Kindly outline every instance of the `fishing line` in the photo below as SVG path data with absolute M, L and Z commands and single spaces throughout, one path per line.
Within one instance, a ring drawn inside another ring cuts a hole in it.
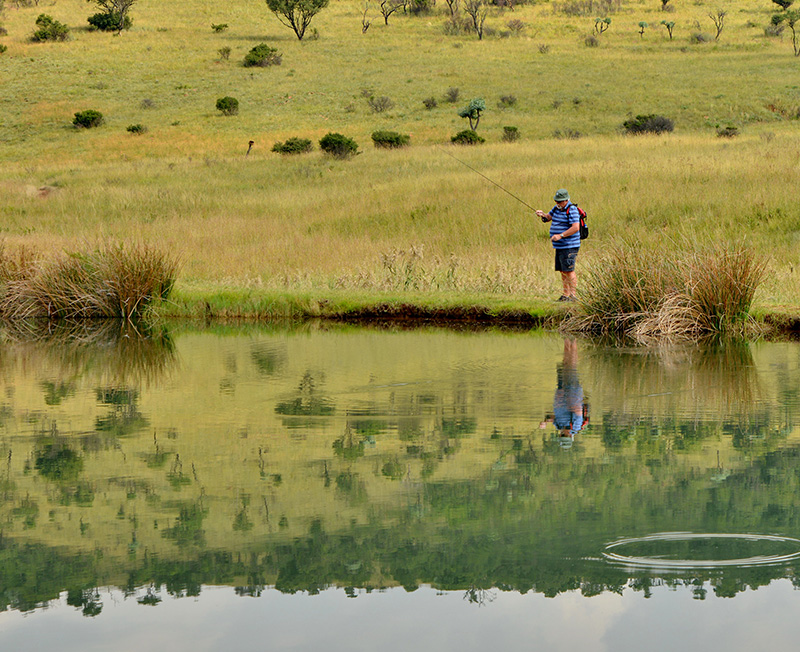
M 469 169 L 482 177 L 521 203 L 528 208 L 535 212 L 535 209 L 519 197 L 476 169 L 459 159 L 449 152 L 437 145 L 436 147 L 449 156 Z

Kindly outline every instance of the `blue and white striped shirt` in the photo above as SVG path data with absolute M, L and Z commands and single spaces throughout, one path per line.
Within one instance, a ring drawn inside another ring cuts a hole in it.
M 570 228 L 574 224 L 580 222 L 580 216 L 577 208 L 573 203 L 568 203 L 563 210 L 557 206 L 554 206 L 549 213 L 552 220 L 550 228 L 550 236 L 562 233 Z M 578 230 L 574 234 L 568 237 L 552 242 L 553 247 L 557 249 L 576 248 L 580 248 L 580 234 Z

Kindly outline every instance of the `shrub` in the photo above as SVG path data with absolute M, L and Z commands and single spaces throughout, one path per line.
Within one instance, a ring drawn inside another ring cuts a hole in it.
M 434 97 L 431 97 L 423 99 L 423 105 L 424 105 L 426 109 L 430 110 L 437 107 L 438 104 L 436 99 Z
M 431 0 L 410 0 L 409 5 L 409 11 L 413 16 L 427 15 L 431 10 L 432 5 Z
M 141 124 L 130 124 L 126 129 L 127 132 L 138 135 L 146 133 L 148 131 L 147 127 Z
M 368 104 L 373 112 L 380 113 L 389 110 L 395 105 L 390 98 L 385 96 L 376 97 L 371 95 L 367 100 Z
M 516 104 L 517 100 L 516 96 L 512 95 L 504 95 L 499 98 L 498 107 L 503 108 L 514 106 Z
M 228 46 L 224 46 L 218 50 L 218 54 L 219 54 L 221 60 L 228 60 L 230 57 L 231 52 L 231 48 Z
M 236 98 L 229 96 L 219 98 L 216 102 L 216 107 L 224 116 L 229 116 L 238 114 L 239 108 L 239 103 Z
M 716 131 L 717 136 L 723 138 L 733 138 L 739 135 L 739 131 L 737 127 L 729 125 L 724 127 L 718 127 Z
M 0 36 L 7 36 L 8 32 L 6 28 L 1 25 L 0 26 Z M 0 0 L 0 13 L 2 10 L 2 1 Z
M 4 53 L 7 51 L 7 47 L 6 45 L 0 44 L 0 54 Z
M 94 14 L 86 20 L 95 30 L 114 32 L 119 32 L 125 29 L 129 29 L 132 25 L 132 19 L 126 15 L 122 17 L 117 13 L 111 13 L 106 12 Z
M 273 146 L 271 151 L 282 154 L 300 154 L 309 152 L 313 150 L 313 146 L 311 140 L 297 137 L 292 137 L 283 142 L 276 142 Z
M 251 49 L 249 53 L 245 56 L 243 63 L 244 67 L 266 67 L 274 65 L 280 65 L 282 61 L 282 56 L 276 49 L 271 47 L 265 43 L 261 43 Z
M 358 154 L 358 146 L 355 141 L 341 134 L 332 132 L 325 135 L 319 142 L 320 148 L 325 152 L 335 158 L 342 159 L 346 159 Z
M 706 33 L 700 32 L 693 32 L 690 37 L 690 42 L 694 44 L 700 44 L 707 43 L 713 40 L 713 37 Z
M 402 134 L 394 131 L 374 131 L 371 136 L 373 143 L 376 148 L 400 148 L 406 146 L 410 143 L 410 136 L 406 134 Z
M 672 132 L 674 128 L 673 122 L 669 119 L 663 116 L 652 114 L 647 115 L 638 115 L 634 118 L 627 120 L 623 122 L 623 127 L 628 134 L 642 134 L 647 133 L 660 134 L 666 132 Z
M 74 115 L 73 125 L 79 128 L 83 128 L 87 129 L 97 127 L 104 123 L 104 119 L 102 113 L 95 110 L 83 110 L 85 111 L 76 112 Z
M 152 99 L 148 98 L 146 98 L 141 101 L 140 106 L 143 109 L 150 109 L 155 108 L 155 103 Z
M 548 54 L 550 50 L 550 46 L 547 44 L 539 44 L 538 49 L 539 53 L 542 54 Z
M 526 29 L 526 24 L 522 21 L 518 19 L 512 19 L 507 22 L 507 26 L 510 32 L 515 35 L 520 35 Z
M 446 91 L 445 96 L 445 101 L 451 103 L 455 103 L 458 101 L 460 94 L 459 88 L 451 87 Z
M 557 139 L 578 139 L 582 137 L 582 135 L 579 131 L 567 128 L 563 132 L 560 130 L 555 130 L 553 133 L 553 137 Z
M 444 33 L 449 36 L 458 36 L 471 33 L 473 29 L 471 21 L 467 18 L 462 19 L 457 16 L 451 16 L 444 22 L 443 29 Z
M 586 36 L 584 40 L 584 44 L 588 47 L 598 47 L 600 43 L 599 39 L 594 35 L 590 35 L 592 34 Z
M 40 28 L 32 34 L 31 40 L 37 42 L 41 42 L 53 40 L 58 41 L 66 41 L 69 37 L 69 27 L 61 22 L 54 20 L 51 16 L 44 14 L 40 14 L 36 20 L 36 25 Z
M 211 24 L 211 28 L 215 33 L 219 33 L 223 32 L 228 29 L 228 24 L 222 23 L 224 24 Z
M 502 140 L 505 142 L 516 142 L 520 137 L 519 129 L 515 126 L 504 126 Z
M 472 145 L 481 144 L 485 142 L 484 138 L 480 136 L 477 132 L 471 129 L 467 129 L 460 132 L 451 138 L 451 143 L 462 145 Z

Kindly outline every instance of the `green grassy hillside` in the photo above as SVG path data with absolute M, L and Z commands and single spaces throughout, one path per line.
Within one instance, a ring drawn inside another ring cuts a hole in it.
M 531 205 L 548 209 L 554 189 L 565 185 L 589 212 L 593 228 L 582 255 L 582 269 L 590 268 L 594 254 L 620 238 L 641 243 L 659 254 L 706 241 L 744 239 L 770 260 L 771 275 L 761 303 L 800 303 L 800 289 L 794 279 L 800 218 L 794 190 L 798 176 L 797 123 L 800 89 L 789 30 L 776 37 L 765 35 L 776 6 L 768 0 L 727 2 L 724 30 L 714 41 L 714 3 L 673 1 L 674 11 L 664 13 L 658 0 L 622 2 L 595 48 L 585 44 L 598 15 L 567 15 L 567 2 L 544 2 L 488 12 L 486 36 L 446 34 L 447 9 L 443 2 L 420 17 L 397 12 L 385 26 L 375 1 L 365 6 L 371 27 L 362 34 L 363 3 L 335 0 L 310 23 L 315 32 L 301 42 L 257 1 L 225 5 L 197 0 L 173 4 L 141 0 L 132 8 L 133 27 L 118 36 L 86 29 L 93 7 L 79 0 L 65 0 L 50 6 L 19 7 L 9 2 L 1 17 L 7 51 L 0 55 L 1 229 L 8 246 L 24 245 L 46 251 L 84 247 L 101 239 L 154 241 L 179 252 L 184 263 L 179 289 L 209 292 L 225 288 L 378 294 L 405 291 L 464 296 L 499 294 L 525 300 L 550 298 L 559 291 L 545 230 L 528 209 L 452 158 L 449 153 L 500 183 Z M 328 131 L 342 132 L 360 143 L 361 156 L 338 162 L 318 152 L 288 158 L 270 152 L 273 143 L 296 135 L 316 142 Z M 452 147 L 449 138 L 468 124 L 457 112 L 476 96 L 488 104 L 478 129 L 488 144 L 472 148 Z M 658 137 L 624 137 L 621 125 L 629 117 L 652 112 L 674 120 L 675 132 Z M 71 27 L 71 39 L 56 43 L 30 43 L 36 17 L 44 11 Z M 240 64 L 249 49 L 263 41 L 280 50 L 282 65 L 247 69 Z M 401 151 L 374 150 L 369 135 L 380 128 L 410 134 L 411 146 Z M 72 127 L 74 113 L 88 108 L 103 112 L 106 124 L 90 131 Z M 217 99 L 228 94 L 240 100 L 239 115 L 223 116 L 214 108 Z M 388 97 L 393 107 L 379 113 L 370 108 L 369 97 Z M 517 126 L 521 140 L 502 143 L 503 126 Z M 732 126 L 741 134 L 729 140 L 716 133 Z M 136 123 L 148 129 L 137 136 L 125 130 Z M 456 103 L 446 101 L 451 88 L 460 91 Z M 672 40 L 661 21 L 675 22 Z M 217 34 L 210 25 L 222 23 L 230 28 Z M 711 35 L 710 42 L 696 43 L 698 33 Z M 435 98 L 438 106 L 427 110 L 424 99 Z M 508 21 L 521 21 L 522 30 L 512 31 Z

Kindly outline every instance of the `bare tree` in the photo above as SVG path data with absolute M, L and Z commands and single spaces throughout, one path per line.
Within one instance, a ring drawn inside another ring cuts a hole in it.
M 715 26 L 716 30 L 715 40 L 719 41 L 719 38 L 724 26 L 724 21 L 726 16 L 726 12 L 722 9 L 718 9 L 715 13 L 713 12 L 708 14 Z
M 459 7 L 459 0 L 445 0 L 451 17 L 455 17 Z
M 484 25 L 488 12 L 488 6 L 486 0 L 465 0 L 464 5 L 464 12 L 470 17 L 474 29 L 478 36 L 479 40 L 482 40 Z
M 385 25 L 388 25 L 388 21 L 390 16 L 397 11 L 404 8 L 405 4 L 404 0 L 381 0 L 380 5 L 380 10 L 385 22 Z
M 367 19 L 367 15 L 369 7 L 369 2 L 366 2 L 364 6 L 364 10 L 362 14 L 362 22 L 361 20 L 362 29 L 361 27 L 362 34 L 366 33 L 371 23 L 371 21 Z

